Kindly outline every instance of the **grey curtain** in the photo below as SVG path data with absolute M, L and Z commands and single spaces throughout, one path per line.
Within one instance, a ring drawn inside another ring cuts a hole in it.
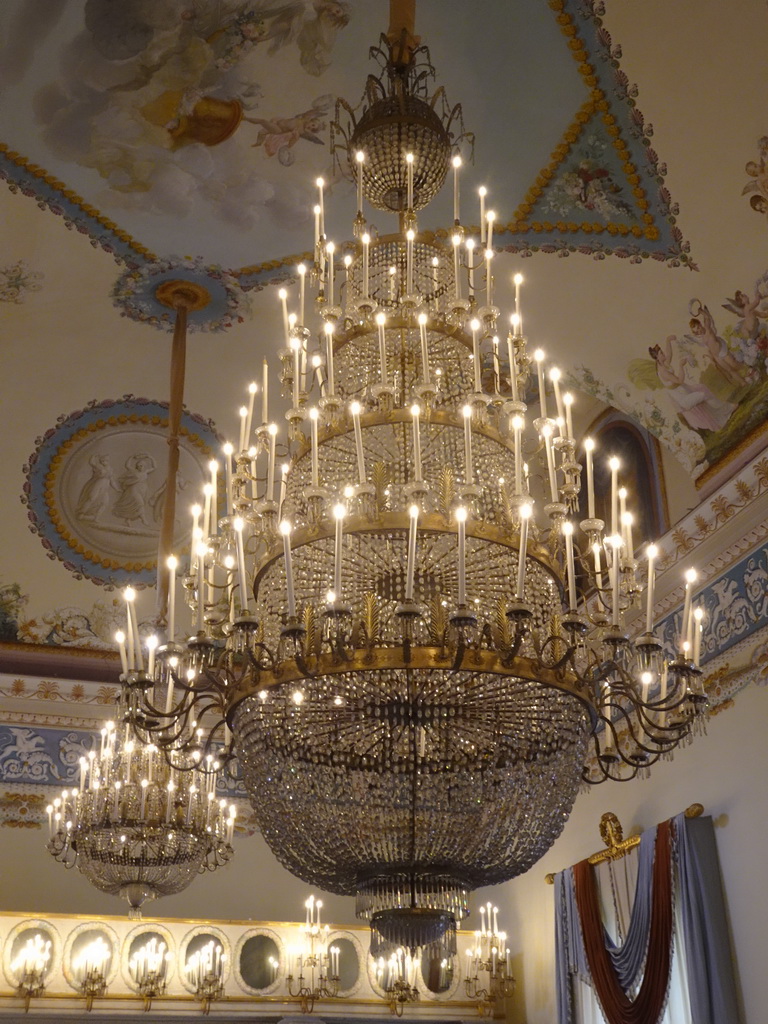
M 726 912 L 713 826 L 711 817 L 688 819 L 682 813 L 674 819 L 678 852 L 678 896 L 683 923 L 683 935 L 692 1017 L 696 1024 L 740 1024 L 743 1019 L 739 1005 Z

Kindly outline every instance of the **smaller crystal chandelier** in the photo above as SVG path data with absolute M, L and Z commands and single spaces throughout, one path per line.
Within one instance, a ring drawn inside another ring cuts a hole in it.
M 211 1004 L 222 998 L 224 990 L 223 976 L 226 957 L 221 945 L 212 940 L 189 956 L 185 962 L 184 969 L 188 982 L 195 987 L 195 997 L 201 1004 L 202 1012 L 207 1015 L 210 1011 Z
M 215 869 L 231 859 L 235 806 L 216 800 L 215 789 L 219 764 L 211 755 L 205 757 L 198 742 L 196 723 L 190 725 L 187 748 L 171 766 L 153 743 L 143 743 L 136 730 L 138 719 L 128 711 L 130 692 L 125 688 L 117 709 L 117 723 L 109 721 L 101 731 L 100 749 L 80 758 L 80 786 L 66 790 L 48 808 L 49 852 L 68 867 L 78 866 L 89 882 L 102 891 L 125 898 L 130 906 L 129 916 L 139 918 L 145 900 L 182 892 L 200 872 Z
M 378 959 L 376 969 L 377 982 L 384 992 L 391 1013 L 399 1017 L 403 1015 L 405 1005 L 419 1000 L 420 994 L 415 982 L 420 961 L 417 955 L 408 952 L 401 947 L 394 951 L 386 961 L 382 956 Z
M 490 1016 L 497 1001 L 512 995 L 515 989 L 516 983 L 511 971 L 510 952 L 506 945 L 506 933 L 498 930 L 498 909 L 489 903 L 480 907 L 481 927 L 475 934 L 476 947 L 467 951 L 467 975 L 465 979 L 466 994 L 469 998 L 477 1001 L 478 1012 L 482 1016 Z M 481 982 L 480 974 L 487 975 L 487 981 Z
M 45 989 L 45 976 L 49 966 L 52 942 L 41 934 L 37 933 L 27 941 L 10 965 L 10 972 L 18 978 L 15 995 L 24 1000 L 25 1013 L 28 1011 L 31 999 L 40 997 Z
M 77 983 L 78 990 L 85 999 L 86 1003 L 86 1011 L 91 1012 L 95 998 L 102 998 L 107 992 L 107 975 L 112 955 L 112 948 L 100 935 L 82 950 L 73 962 L 73 970 Z
M 321 926 L 320 916 L 322 902 L 311 895 L 305 903 L 306 921 L 301 927 L 301 944 L 294 954 L 297 977 L 290 973 L 287 978 L 288 990 L 291 998 L 298 999 L 302 1013 L 311 1013 L 317 1000 L 338 998 L 339 992 L 339 947 L 328 945 L 329 926 Z
M 153 999 L 163 995 L 166 991 L 168 971 L 172 955 L 167 949 L 165 942 L 152 936 L 147 942 L 134 953 L 129 962 L 129 972 L 143 1001 L 145 1011 L 149 1011 Z

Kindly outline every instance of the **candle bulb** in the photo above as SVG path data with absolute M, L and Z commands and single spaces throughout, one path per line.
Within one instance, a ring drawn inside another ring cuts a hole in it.
M 480 215 L 479 219 L 480 241 L 481 246 L 485 247 L 485 232 L 486 220 L 485 201 L 487 193 L 487 188 L 484 186 L 480 186 L 478 190 L 480 201 Z
M 685 581 L 686 579 L 684 604 L 680 637 L 681 651 L 682 645 L 687 641 L 690 645 L 691 621 L 691 605 L 692 601 L 693 587 L 697 579 L 697 575 L 696 570 L 691 568 L 685 572 Z
M 418 517 L 420 512 L 418 505 L 412 504 L 409 509 L 410 520 L 406 578 L 405 597 L 406 602 L 412 601 L 414 592 L 415 566 Z
M 333 513 L 335 521 L 334 579 L 334 591 L 336 596 L 336 600 L 341 600 L 342 568 L 342 551 L 343 529 L 343 521 L 346 514 L 346 508 L 342 503 L 337 503 L 333 509 Z
M 318 446 L 318 421 L 319 413 L 317 408 L 313 407 L 309 411 L 311 435 L 311 486 L 316 489 L 319 485 Z
M 546 392 L 544 374 L 544 361 L 545 355 L 542 349 L 536 349 L 533 353 L 537 368 L 538 389 L 540 408 L 540 414 L 541 418 L 547 418 Z
M 701 643 L 703 626 L 702 622 L 704 615 L 704 610 L 700 607 L 696 607 L 693 612 L 694 627 L 693 638 L 693 646 L 692 657 L 695 668 L 699 668 L 700 663 Z
M 358 480 L 360 484 L 366 484 L 366 477 L 362 433 L 360 418 L 362 407 L 358 401 L 353 401 L 350 405 L 350 411 L 353 419 L 358 475 Z
M 407 194 L 407 210 L 412 212 L 413 208 L 414 167 L 414 154 L 410 152 L 406 154 L 406 172 Z
M 520 536 L 518 560 L 517 585 L 516 594 L 517 599 L 521 601 L 524 599 L 524 589 L 526 569 L 528 528 L 530 518 L 532 513 L 532 509 L 531 505 L 526 503 L 520 506 L 519 512 L 520 520 Z
M 471 429 L 472 407 L 465 404 L 462 408 L 462 412 L 464 423 L 465 471 L 465 484 L 470 487 L 473 483 L 472 460 L 472 444 Z
M 386 345 L 385 330 L 386 316 L 382 311 L 376 314 L 375 320 L 378 330 L 380 369 L 380 380 L 382 385 L 386 386 L 388 383 L 388 375 Z
M 472 334 L 473 366 L 474 382 L 474 389 L 479 395 L 482 391 L 481 364 L 478 333 L 480 328 L 480 322 L 476 319 L 470 320 L 470 327 Z
M 289 326 L 287 304 L 287 289 L 281 288 L 278 292 L 278 296 L 280 300 L 282 313 L 284 336 L 286 345 L 289 345 Z
M 455 225 L 460 223 L 460 215 L 459 170 L 462 164 L 461 157 L 457 154 L 452 159 L 453 173 L 453 196 L 454 218 Z
M 558 502 L 559 496 L 553 452 L 552 441 L 552 430 L 550 424 L 546 423 L 542 428 L 541 434 L 544 439 L 547 464 L 550 487 L 551 501 L 554 503 Z
M 627 552 L 627 557 L 630 562 L 634 560 L 634 553 L 632 529 L 634 518 L 632 513 L 628 511 L 622 512 L 622 530 L 624 542 Z
M 366 157 L 362 151 L 357 151 L 355 155 L 357 172 L 356 176 L 357 182 L 357 209 L 359 214 L 362 213 L 363 195 L 363 165 Z
M 655 545 L 651 544 L 646 547 L 646 553 L 648 560 L 646 602 L 646 633 L 652 633 L 653 629 L 653 618 L 655 575 L 654 563 L 658 553 L 658 549 Z
M 279 529 L 283 537 L 284 547 L 284 554 L 286 581 L 288 616 L 292 619 L 296 617 L 296 609 L 294 587 L 292 564 L 292 556 L 290 540 L 292 527 L 288 521 L 283 520 L 280 524 Z
M 126 635 L 122 630 L 118 630 L 115 634 L 115 640 L 118 645 L 120 657 L 122 673 L 125 674 L 128 672 L 128 662 L 125 641 Z
M 256 382 L 251 382 L 248 387 L 249 397 L 245 426 L 245 439 L 241 450 L 247 449 L 249 445 L 252 427 L 253 413 L 254 409 L 255 397 L 257 390 L 257 386 Z
M 619 529 L 618 506 L 618 470 L 620 467 L 620 460 L 614 456 L 610 458 L 608 463 L 611 475 L 611 534 L 616 535 Z
M 465 507 L 461 506 L 456 509 L 455 514 L 457 523 L 458 539 L 458 606 L 463 608 L 466 604 L 465 553 L 466 541 L 465 529 L 468 512 Z
M 422 483 L 422 464 L 420 434 L 420 424 L 419 419 L 421 410 L 419 404 L 413 404 L 410 409 L 413 419 L 413 441 L 414 463 L 414 478 L 417 483 Z
M 147 671 L 150 677 L 154 677 L 155 659 L 155 652 L 159 642 L 157 635 L 150 635 L 147 639 L 148 658 L 147 661 Z
M 246 406 L 241 406 L 239 410 L 240 425 L 239 436 L 239 442 L 238 451 L 243 452 L 246 448 L 246 426 L 248 411 Z M 204 529 L 204 534 L 208 536 L 208 530 L 206 526 Z M 206 503 L 208 513 L 209 511 L 209 503 Z
M 429 358 L 427 341 L 426 326 L 428 319 L 426 313 L 421 313 L 418 317 L 420 336 L 423 381 L 425 385 L 430 385 L 430 373 Z
M 561 374 L 559 368 L 553 366 L 550 371 L 549 376 L 553 386 L 555 397 L 557 413 L 557 418 L 564 421 L 564 410 L 560 388 L 560 382 Z
M 576 599 L 575 570 L 573 544 L 573 532 L 574 528 L 572 522 L 564 521 L 562 527 L 563 534 L 565 538 L 567 579 L 569 600 L 569 611 L 572 615 L 576 610 Z

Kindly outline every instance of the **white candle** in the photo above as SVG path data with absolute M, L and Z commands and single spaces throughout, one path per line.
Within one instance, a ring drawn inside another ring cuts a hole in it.
M 326 247 L 326 251 L 328 255 L 328 302 L 330 306 L 334 306 L 334 261 L 335 245 L 333 242 L 329 242 Z
M 470 301 L 474 301 L 474 293 L 475 289 L 474 282 L 474 251 L 475 243 L 474 239 L 470 238 L 465 242 L 468 274 L 469 296 Z
M 238 451 L 243 452 L 246 448 L 246 424 L 248 411 L 246 406 L 241 406 L 239 410 L 240 426 Z M 208 536 L 208 532 L 206 528 L 204 528 L 205 535 Z
M 321 234 L 320 229 L 320 217 L 321 211 L 320 206 L 316 204 L 313 208 L 314 218 L 314 235 L 315 239 L 314 246 L 315 251 L 317 251 L 320 241 Z
M 369 299 L 369 252 L 370 236 L 368 233 L 364 233 L 361 238 L 362 246 L 363 274 L 363 285 L 362 283 L 363 299 Z
M 499 343 L 498 336 L 494 335 L 492 339 L 492 349 L 494 376 L 494 393 L 499 395 L 500 389 L 500 367 L 498 347 Z
M 288 616 L 292 619 L 296 617 L 296 609 L 292 565 L 292 558 L 290 538 L 292 528 L 290 523 L 284 520 L 280 524 L 279 528 L 283 537 L 288 611 Z
M 574 556 L 573 547 L 573 524 L 568 521 L 564 521 L 562 528 L 565 539 L 567 579 L 569 600 L 569 612 L 573 614 L 576 610 L 576 597 L 575 574 Z
M 405 158 L 406 160 L 407 199 L 407 211 L 413 211 L 413 196 L 414 174 L 414 153 L 407 153 Z
M 364 153 L 361 151 L 357 151 L 355 155 L 357 174 L 357 207 L 358 213 L 362 213 L 363 195 L 363 166 L 365 159 Z
M 588 519 L 595 519 L 595 501 L 594 482 L 593 459 L 593 452 L 595 447 L 595 443 L 593 439 L 588 437 L 584 441 L 584 447 L 586 455 L 587 496 L 588 504 Z
M 472 457 L 472 445 L 471 428 L 472 408 L 468 405 L 462 406 L 462 413 L 464 421 L 465 474 L 465 484 L 471 486 L 473 482 Z
M 138 625 L 135 599 L 136 595 L 135 591 L 129 587 L 125 591 L 132 628 L 132 638 L 135 651 L 136 666 L 140 672 L 144 670 L 144 661 L 140 635 Z
M 700 664 L 701 643 L 703 627 L 702 622 L 704 614 L 704 610 L 700 607 L 696 607 L 693 612 L 694 627 L 693 640 L 693 660 L 694 666 L 698 668 Z
M 697 579 L 697 575 L 696 570 L 691 568 L 686 571 L 685 576 L 686 581 L 683 614 L 681 627 L 680 642 L 681 650 L 684 643 L 691 641 L 691 607 L 693 587 Z
M 205 556 L 207 552 L 207 545 L 199 538 L 196 550 L 197 560 L 196 582 L 197 592 L 197 631 L 202 632 L 204 628 L 204 616 L 205 600 L 204 587 L 205 577 L 204 572 L 205 560 Z
M 611 534 L 616 535 L 619 529 L 618 506 L 618 470 L 620 466 L 620 460 L 614 456 L 609 459 L 609 467 L 611 474 Z
M 620 585 L 620 552 L 622 545 L 622 538 L 618 535 L 613 535 L 610 540 L 613 548 L 613 598 L 612 621 L 613 626 L 618 628 L 619 624 L 619 607 Z
M 299 322 L 300 326 L 304 326 L 305 316 L 305 294 L 306 268 L 305 264 L 299 263 L 297 267 L 297 271 L 299 275 L 300 289 Z
M 470 320 L 470 327 L 472 334 L 473 358 L 474 388 L 476 393 L 482 393 L 481 364 L 478 335 L 480 324 L 477 319 Z
M 463 608 L 466 604 L 465 556 L 465 529 L 467 517 L 467 509 L 461 505 L 455 512 L 455 516 L 457 521 L 458 535 L 458 606 Z
M 168 597 L 167 636 L 168 642 L 173 643 L 175 634 L 176 570 L 178 565 L 178 561 L 176 557 L 172 555 L 167 558 L 166 565 L 169 572 Z
M 485 243 L 484 243 L 487 250 L 492 250 L 493 234 L 493 227 L 495 219 L 495 211 L 488 211 L 486 215 L 487 231 L 487 235 Z
M 313 407 L 309 410 L 311 434 L 311 486 L 315 488 L 319 487 L 318 444 L 318 421 L 319 413 L 317 408 Z
M 285 342 L 287 346 L 289 342 L 289 326 L 287 304 L 287 290 L 283 288 L 278 290 L 278 295 L 281 305 L 284 333 Z
M 388 383 L 388 373 L 386 347 L 385 330 L 386 316 L 382 311 L 376 314 L 375 320 L 378 330 L 379 351 L 380 365 L 380 380 L 381 384 L 386 386 Z
M 283 503 L 284 503 L 287 486 L 287 476 L 290 468 L 288 463 L 283 463 L 280 468 L 280 487 L 278 503 L 278 518 L 282 518 Z
M 155 652 L 159 642 L 157 636 L 151 634 L 146 640 L 148 651 L 147 670 L 150 677 L 154 677 L 155 659 Z
M 334 573 L 334 591 L 336 596 L 336 600 L 341 600 L 342 562 L 343 522 L 347 510 L 343 504 L 339 503 L 333 507 L 333 513 L 336 525 L 335 530 Z
M 554 462 L 552 443 L 552 430 L 550 424 L 545 424 L 542 428 L 542 437 L 544 438 L 547 463 L 550 487 L 551 500 L 554 504 L 559 498 L 559 493 Z
M 318 189 L 319 195 L 320 221 L 320 234 L 321 238 L 325 236 L 324 209 L 324 180 L 321 176 L 316 179 L 316 184 Z
M 289 345 L 293 353 L 293 376 L 292 395 L 293 405 L 296 410 L 299 406 L 300 394 L 300 343 L 298 338 L 294 336 L 290 340 Z
M 350 411 L 352 416 L 356 450 L 358 478 L 360 484 L 365 484 L 366 480 L 362 434 L 360 419 L 362 408 L 361 404 L 354 400 L 350 405 Z
M 430 381 L 430 371 L 428 350 L 426 328 L 428 318 L 425 313 L 421 313 L 418 317 L 420 336 L 423 381 L 425 385 L 429 385 Z
M 414 460 L 414 478 L 417 483 L 422 483 L 422 465 L 420 435 L 420 424 L 419 420 L 420 414 L 420 406 L 417 404 L 413 404 L 410 409 L 413 419 L 413 438 Z
M 125 641 L 126 635 L 122 630 L 118 630 L 115 634 L 115 640 L 118 644 L 121 663 L 122 674 L 126 674 L 128 671 L 128 662 Z
M 227 442 L 222 449 L 224 457 L 226 492 L 226 507 L 228 516 L 233 515 L 233 480 L 232 457 L 234 449 L 231 443 Z
M 479 219 L 480 241 L 481 246 L 485 247 L 485 224 L 486 220 L 485 209 L 485 200 L 487 193 L 487 188 L 484 186 L 480 186 L 478 190 L 480 201 L 480 215 Z
M 406 234 L 406 288 L 408 296 L 413 294 L 413 245 L 415 237 L 415 232 L 410 228 Z
M 328 381 L 327 388 L 329 397 L 335 395 L 334 374 L 334 345 L 333 341 L 334 325 L 330 322 L 326 322 L 324 329 L 326 336 L 326 362 L 328 374 Z
M 275 452 L 277 428 L 277 424 L 271 423 L 268 426 L 269 443 L 268 464 L 267 489 L 267 501 L 271 503 L 274 499 Z
M 405 594 L 405 601 L 413 601 L 417 531 L 419 508 L 416 504 L 410 506 L 409 511 L 410 520 Z
M 515 484 L 515 495 L 519 496 L 523 493 L 522 488 L 522 454 L 521 450 L 522 432 L 524 425 L 524 420 L 520 415 L 514 415 L 511 422 L 513 432 L 514 444 Z
M 266 425 L 268 420 L 268 364 L 266 360 L 263 361 L 262 376 L 262 425 Z
M 619 515 L 620 531 L 623 539 L 626 545 L 625 516 L 627 512 L 626 504 L 627 494 L 626 488 L 622 486 L 618 489 L 619 507 Z
M 534 359 L 536 363 L 537 369 L 538 388 L 540 407 L 540 415 L 543 419 L 547 417 L 546 392 L 544 374 L 544 361 L 545 355 L 542 349 L 536 349 L 534 352 Z
M 655 545 L 651 544 L 646 547 L 646 552 L 648 560 L 647 579 L 646 606 L 646 633 L 652 633 L 653 629 L 653 619 L 655 576 L 654 562 L 658 554 L 658 550 Z
M 454 172 L 453 177 L 453 194 L 454 220 L 455 224 L 460 224 L 460 215 L 459 172 L 462 162 L 460 155 L 455 155 L 452 159 L 452 164 Z
M 257 390 L 257 386 L 256 382 L 251 382 L 248 387 L 249 397 L 245 425 L 245 439 L 241 449 L 242 451 L 248 448 L 252 426 L 255 397 Z
M 218 462 L 214 459 L 209 461 L 208 466 L 211 473 L 211 520 L 210 525 L 211 535 L 216 535 L 218 531 Z
M 634 518 L 632 512 L 626 511 L 622 513 L 622 530 L 627 552 L 627 557 L 630 561 L 634 561 L 634 553 L 632 529 Z
M 513 282 L 515 286 L 515 307 L 516 325 L 517 331 L 516 336 L 518 337 L 522 336 L 522 321 L 520 299 L 520 286 L 523 281 L 523 275 L 517 272 L 513 277 Z
M 519 509 L 520 523 L 520 537 L 516 596 L 521 602 L 524 598 L 524 588 L 526 568 L 527 554 L 528 523 L 532 513 L 532 508 L 530 504 L 522 504 Z
M 573 432 L 572 411 L 572 406 L 574 401 L 574 397 L 570 392 L 566 392 L 563 396 L 563 403 L 565 408 L 566 422 L 566 437 L 572 440 L 574 436 Z
M 455 298 L 457 302 L 461 302 L 460 260 L 459 259 L 459 252 L 462 239 L 461 234 L 455 233 L 452 237 L 454 269 L 455 285 Z
M 564 420 L 564 411 L 560 387 L 560 380 L 561 374 L 559 368 L 552 366 L 549 375 L 552 382 L 556 401 L 557 417 L 559 419 Z
M 492 288 L 493 280 L 491 270 L 491 264 L 494 254 L 492 249 L 488 248 L 485 252 L 486 289 L 486 305 L 491 308 L 493 299 L 492 292 Z M 490 230 L 490 221 L 489 223 L 489 232 Z

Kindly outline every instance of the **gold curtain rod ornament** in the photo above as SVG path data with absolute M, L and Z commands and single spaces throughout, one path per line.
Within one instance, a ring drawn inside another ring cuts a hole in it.
M 601 816 L 599 830 L 606 848 L 598 851 L 587 858 L 590 864 L 595 865 L 608 860 L 619 860 L 640 843 L 642 833 L 635 834 L 626 838 L 623 837 L 623 830 L 618 818 L 613 812 L 606 812 Z M 695 803 L 687 807 L 684 813 L 686 818 L 692 819 L 701 816 L 705 810 L 701 803 Z M 550 885 L 554 884 L 555 873 L 548 873 L 545 877 L 545 882 Z

